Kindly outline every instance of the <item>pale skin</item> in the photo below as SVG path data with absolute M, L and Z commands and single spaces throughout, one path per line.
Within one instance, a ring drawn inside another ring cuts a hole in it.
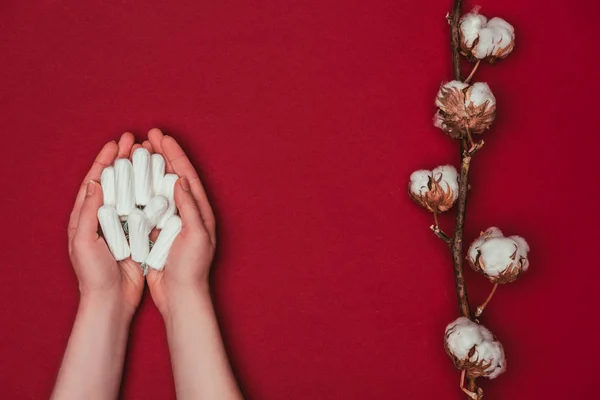
M 208 277 L 216 246 L 215 219 L 202 184 L 194 168 L 177 142 L 157 129 L 152 129 L 142 144 L 134 144 L 134 136 L 126 132 L 117 143 L 107 143 L 96 158 L 79 191 L 71 216 L 68 230 L 69 252 L 73 268 L 79 281 L 80 304 L 51 399 L 115 399 L 118 395 L 131 320 L 140 302 L 145 282 L 147 282 L 153 300 L 164 320 L 169 344 L 177 399 L 237 400 L 243 398 L 234 377 L 225 350 L 210 297 Z M 101 187 L 98 183 L 104 167 L 112 164 L 115 159 L 127 157 L 141 145 L 151 152 L 161 154 L 165 159 L 167 172 L 177 174 L 180 178 L 175 187 L 175 200 L 182 222 L 182 231 L 172 246 L 164 271 L 150 270 L 145 280 L 139 264 L 130 259 L 116 263 L 103 239 L 98 236 L 97 210 L 103 204 Z

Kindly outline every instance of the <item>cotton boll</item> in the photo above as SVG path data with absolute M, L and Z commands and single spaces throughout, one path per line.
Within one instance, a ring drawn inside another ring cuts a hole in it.
M 483 340 L 480 327 L 465 317 L 461 317 L 446 327 L 446 345 L 453 355 L 461 359 L 468 359 L 470 350 L 476 345 L 482 342 Z
M 151 177 L 150 154 L 148 150 L 144 148 L 137 148 L 132 155 L 134 179 L 135 201 L 137 205 L 145 206 L 152 196 L 152 181 Z
M 457 92 L 461 93 L 465 89 L 469 87 L 469 85 L 460 81 L 455 80 L 442 84 L 440 90 L 436 99 L 436 104 L 437 108 L 444 107 L 446 102 L 444 101 L 444 97 L 442 93 L 442 88 L 446 91 L 454 93 Z M 456 96 L 459 103 L 463 103 L 465 102 L 460 100 L 460 96 Z
M 152 154 L 151 159 L 151 174 L 153 193 L 155 195 L 160 194 L 160 188 L 163 178 L 165 174 L 165 161 L 163 157 L 159 154 Z
M 451 81 L 441 85 L 436 97 L 435 104 L 438 110 L 434 119 L 434 125 L 442 130 L 451 137 L 455 139 L 459 139 L 465 135 L 465 125 L 468 121 L 468 117 L 465 106 L 465 96 L 464 89 L 469 86 L 463 83 L 464 86 L 456 84 L 463 82 Z
M 499 30 L 504 30 L 510 34 L 513 35 L 515 31 L 513 26 L 503 19 L 501 18 L 495 17 L 491 19 L 490 19 L 485 26 L 488 28 Z
M 444 118 L 440 115 L 439 111 L 435 113 L 434 118 L 433 117 L 434 126 L 445 131 L 449 130 L 448 129 L 444 122 Z
M 513 241 L 507 238 L 491 238 L 483 243 L 479 248 L 480 256 L 479 262 L 484 265 L 486 274 L 493 276 L 497 276 L 511 265 L 513 261 L 511 257 L 516 253 L 517 249 Z
M 467 106 L 471 104 L 476 107 L 481 106 L 487 103 L 488 106 L 495 106 L 496 100 L 488 85 L 485 83 L 478 82 L 473 84 L 468 92 L 467 91 L 466 104 Z
M 515 32 L 513 26 L 504 20 L 496 17 L 487 21 L 485 17 L 475 13 L 469 13 L 461 18 L 460 29 L 460 49 L 461 53 L 472 61 L 484 59 L 491 63 L 500 58 L 505 58 L 513 51 L 515 40 Z
M 101 185 L 103 193 L 103 204 L 115 207 L 116 203 L 115 182 L 115 172 L 114 167 L 110 166 L 103 169 L 101 176 Z
M 465 91 L 465 108 L 468 120 L 468 124 L 466 124 L 471 134 L 481 134 L 490 127 L 496 116 L 496 100 L 490 88 L 486 83 L 476 82 Z
M 141 263 L 145 261 L 149 253 L 149 224 L 144 212 L 141 210 L 136 208 L 129 214 L 128 219 L 129 245 L 130 243 L 131 256 L 134 261 Z
M 168 201 L 168 207 L 159 221 L 157 225 L 159 229 L 163 228 L 166 222 L 171 216 L 175 215 L 177 211 L 174 198 L 174 186 L 178 179 L 178 176 L 174 174 L 166 174 L 163 179 L 160 186 L 160 190 L 158 194 L 164 196 Z
M 455 139 L 463 138 L 467 135 L 467 131 L 472 134 L 481 134 L 490 127 L 495 118 L 496 102 L 494 97 L 488 85 L 484 83 L 475 83 L 470 86 L 462 82 L 455 81 L 451 81 L 443 84 L 437 94 L 435 103 L 438 109 L 434 119 L 434 125 L 442 130 L 451 137 Z
M 485 367 L 484 376 L 490 379 L 494 379 L 506 370 L 506 363 L 504 350 L 500 342 L 491 340 L 483 340 L 480 344 L 476 346 L 476 350 L 472 357 L 470 357 L 470 361 L 480 361 Z
M 425 170 L 419 170 L 412 173 L 410 177 L 409 190 L 409 194 L 414 201 L 431 212 L 439 213 L 446 211 L 451 208 L 458 197 L 458 175 L 456 169 L 451 165 L 436 167 L 433 171 Z
M 182 223 L 181 219 L 177 216 L 171 216 L 166 222 L 157 239 L 145 262 L 150 268 L 157 270 L 163 270 L 171 247 L 176 238 L 181 231 Z
M 486 26 L 487 18 L 484 16 L 475 12 L 464 14 L 460 21 L 460 29 L 461 37 L 463 40 L 465 48 L 471 48 L 474 42 L 478 36 L 479 30 Z
M 495 48 L 492 57 L 497 58 L 505 58 L 513 51 L 515 40 L 515 34 L 514 27 L 506 21 L 500 18 L 494 17 L 487 23 L 487 27 L 494 30 L 495 34 L 494 40 Z M 493 63 L 493 60 L 489 61 Z
M 493 53 L 496 54 L 501 51 L 507 49 L 513 43 L 514 37 L 514 33 L 512 30 L 512 26 L 509 25 L 511 29 L 499 28 L 492 28 L 489 24 L 487 29 L 492 29 L 494 32 L 494 46 Z
M 99 223 L 101 227 L 103 235 L 109 249 L 117 261 L 120 261 L 130 256 L 130 249 L 116 210 L 113 206 L 104 205 L 99 208 L 97 215 Z
M 514 37 L 510 30 L 502 28 L 493 28 L 489 26 L 479 31 L 479 39 L 476 46 L 474 46 L 471 52 L 474 57 L 478 59 L 483 59 L 494 60 L 497 58 L 505 58 L 512 50 L 514 43 Z
M 164 196 L 158 195 L 153 197 L 143 211 L 148 221 L 149 225 L 149 230 L 152 230 L 158 223 L 167 209 L 169 205 L 169 201 Z
M 529 250 L 529 246 L 525 239 L 519 236 L 513 235 L 508 238 L 512 240 L 517 244 L 518 250 L 516 258 L 522 260 L 522 271 L 527 271 L 529 266 L 529 262 L 527 257 Z
M 521 236 L 516 236 L 504 237 L 498 228 L 493 227 L 482 233 L 479 238 L 472 243 L 468 251 L 468 260 L 473 269 L 487 276 L 489 280 L 495 283 L 508 283 L 517 279 L 521 272 L 527 270 L 529 266 L 529 262 L 527 258 L 529 247 L 526 241 Z
M 448 165 L 436 167 L 432 172 L 432 176 L 434 180 L 439 181 L 444 191 L 451 191 L 453 194 L 453 202 L 457 199 L 459 190 L 458 177 L 458 173 L 455 167 Z
M 454 88 L 460 90 L 462 90 L 468 87 L 469 86 L 467 83 L 457 80 L 453 80 L 448 82 L 443 86 L 445 86 L 449 88 Z
M 127 216 L 135 207 L 135 194 L 133 178 L 133 168 L 131 162 L 127 159 L 119 159 L 114 162 L 116 189 L 116 209 L 119 216 Z
M 479 59 L 483 59 L 492 54 L 495 46 L 494 45 L 495 33 L 493 29 L 484 28 L 479 31 L 477 45 L 472 49 L 472 53 L 475 58 Z
M 431 171 L 427 170 L 417 170 L 411 174 L 410 179 L 410 192 L 416 195 L 424 195 L 428 190 L 429 181 L 431 178 Z
M 444 344 L 447 353 L 452 359 L 456 367 L 461 370 L 464 370 L 469 378 L 487 377 L 493 379 L 506 370 L 506 363 L 504 351 L 501 344 L 488 329 L 483 326 L 476 323 L 465 317 L 460 317 L 446 327 Z
M 485 231 L 480 233 L 480 236 L 473 242 L 468 251 L 468 257 L 473 260 L 476 260 L 478 256 L 478 252 L 480 247 L 487 239 L 491 238 L 500 237 L 504 237 L 500 229 L 496 227 L 490 227 Z
M 502 232 L 499 228 L 495 227 L 490 227 L 480 234 L 482 235 L 484 239 L 487 238 L 493 238 L 502 237 L 504 236 Z

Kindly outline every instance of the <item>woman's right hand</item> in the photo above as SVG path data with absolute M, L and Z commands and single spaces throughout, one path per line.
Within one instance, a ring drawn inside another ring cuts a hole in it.
M 184 302 L 189 295 L 196 297 L 203 292 L 208 293 L 208 277 L 216 246 L 215 227 L 215 219 L 202 184 L 194 168 L 180 146 L 172 137 L 164 135 L 157 129 L 152 129 L 148 134 L 148 141 L 143 145 L 152 152 L 160 154 L 164 157 L 167 173 L 176 173 L 180 178 L 175 185 L 174 194 L 175 202 L 182 220 L 182 229 L 172 246 L 164 269 L 160 271 L 150 269 L 146 279 L 154 302 L 164 318 L 168 318 L 177 307 L 179 302 Z

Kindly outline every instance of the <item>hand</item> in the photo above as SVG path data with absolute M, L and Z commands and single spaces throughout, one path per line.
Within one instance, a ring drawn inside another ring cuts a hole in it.
M 165 159 L 167 173 L 176 173 L 180 178 L 175 187 L 174 194 L 175 200 L 182 222 L 182 230 L 172 246 L 164 270 L 160 271 L 150 269 L 146 278 L 152 298 L 163 317 L 169 316 L 173 310 L 191 294 L 208 289 L 208 277 L 216 246 L 215 219 L 202 184 L 194 168 L 182 149 L 172 137 L 163 135 L 159 129 L 152 129 L 148 134 L 148 140 L 141 144 L 150 151 L 162 155 Z
M 202 398 L 206 399 L 241 400 L 242 396 L 233 375 L 221 336 L 208 289 L 208 278 L 216 243 L 214 216 L 199 177 L 182 149 L 173 138 L 164 135 L 156 128 L 148 133 L 148 140 L 142 144 L 147 150 L 164 155 L 167 172 L 176 173 L 180 178 L 175 186 L 174 197 L 182 222 L 182 229 L 171 247 L 164 270 L 158 271 L 150 269 L 147 280 L 151 295 L 165 322 L 177 397 L 182 400 Z
M 97 210 L 103 205 L 103 195 L 99 181 L 103 169 L 113 163 L 116 158 L 126 157 L 130 154 L 134 139 L 132 133 L 124 133 L 118 144 L 113 141 L 106 144 L 98 155 L 86 177 L 79 191 L 70 219 L 68 231 L 69 254 L 75 272 L 77 276 L 82 300 L 100 298 L 102 303 L 110 303 L 122 305 L 128 315 L 132 316 L 140 301 L 144 285 L 144 279 L 139 264 L 134 262 L 131 258 L 118 262 L 113 257 L 105 241 L 98 234 Z

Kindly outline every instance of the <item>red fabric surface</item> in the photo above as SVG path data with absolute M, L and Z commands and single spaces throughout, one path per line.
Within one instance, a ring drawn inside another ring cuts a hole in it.
M 436 1 L 89 1 L 4 1 L 0 7 L 2 155 L 0 159 L 2 274 L 0 278 L 0 390 L 2 399 L 40 399 L 49 396 L 76 311 L 79 290 L 67 256 L 66 225 L 78 186 L 102 144 L 130 129 L 141 140 L 149 128 L 158 126 L 181 141 L 200 171 L 219 219 L 219 249 L 212 280 L 217 311 L 233 366 L 248 399 L 462 399 L 457 374 L 442 347 L 443 329 L 458 313 L 448 250 L 428 229 L 432 217 L 409 200 L 406 187 L 411 171 L 457 161 L 457 145 L 432 125 L 433 99 L 441 81 L 451 79 L 448 28 L 444 18 L 452 0 Z M 482 382 L 489 399 L 556 399 L 594 397 L 600 347 L 596 346 L 599 266 L 596 254 L 598 218 L 594 201 L 599 198 L 597 166 L 598 137 L 596 96 L 600 90 L 596 61 L 600 45 L 596 39 L 600 5 L 596 1 L 479 0 L 484 15 L 506 17 L 516 28 L 517 43 L 514 55 L 494 65 L 483 65 L 475 79 L 489 82 L 498 102 L 498 117 L 474 161 L 466 231 L 467 243 L 490 224 L 526 238 L 531 246 L 531 270 L 515 283 L 501 287 L 482 320 L 505 344 L 509 371 L 496 380 Z M 123 399 L 169 399 L 174 393 L 163 323 L 147 292 L 132 327 L 122 393 Z M 473 305 L 485 299 L 491 284 L 468 268 L 468 285 Z M 450 230 L 453 217 L 444 214 L 442 224 Z

